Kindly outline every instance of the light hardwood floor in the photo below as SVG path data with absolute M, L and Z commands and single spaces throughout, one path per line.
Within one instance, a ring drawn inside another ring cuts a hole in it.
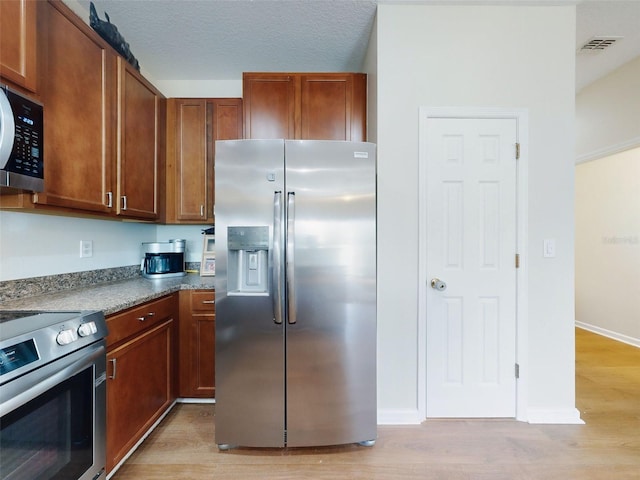
M 214 405 L 181 404 L 176 406 L 163 422 L 111 479 L 115 480 L 208 479 L 237 480 L 272 479 L 293 480 L 306 479 L 329 480 L 339 479 L 386 480 L 521 480 L 601 480 L 640 479 L 640 349 L 577 329 L 576 379 L 577 406 L 586 425 L 532 425 L 512 420 L 429 420 L 418 426 L 379 426 L 377 444 L 371 448 L 352 446 L 322 448 L 271 450 L 238 449 L 219 453 L 214 442 Z

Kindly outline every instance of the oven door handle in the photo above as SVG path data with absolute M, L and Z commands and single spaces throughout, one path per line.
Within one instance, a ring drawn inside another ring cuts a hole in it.
M 95 364 L 94 385 L 99 381 L 104 381 L 106 358 L 105 340 L 103 340 L 88 347 L 84 348 L 58 360 L 39 368 L 3 385 L 0 391 L 0 417 L 2 417 L 46 392 L 57 385 Z

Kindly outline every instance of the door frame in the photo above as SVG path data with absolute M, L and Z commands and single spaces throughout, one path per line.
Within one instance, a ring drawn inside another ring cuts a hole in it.
M 418 202 L 418 364 L 418 390 L 417 394 L 419 419 L 426 419 L 426 381 L 427 353 L 426 349 L 427 303 L 426 299 L 428 285 L 426 252 L 421 246 L 426 245 L 427 237 L 426 213 L 427 209 L 427 166 L 426 139 L 427 120 L 456 118 L 463 119 L 512 119 L 516 121 L 516 137 L 520 147 L 520 155 L 516 165 L 516 247 L 520 262 L 516 272 L 516 361 L 519 367 L 519 377 L 516 381 L 516 420 L 527 421 L 527 417 L 528 339 L 528 322 L 527 318 L 528 306 L 527 260 L 528 208 L 528 109 L 464 107 L 436 107 L 420 106 L 419 111 L 419 129 Z

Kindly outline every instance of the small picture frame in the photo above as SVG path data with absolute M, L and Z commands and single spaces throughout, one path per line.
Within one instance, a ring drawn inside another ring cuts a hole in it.
M 200 269 L 200 276 L 215 276 L 215 235 L 204 235 L 203 250 L 202 259 Z

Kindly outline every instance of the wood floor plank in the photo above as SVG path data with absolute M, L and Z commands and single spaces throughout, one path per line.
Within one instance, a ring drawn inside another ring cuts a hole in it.
M 379 426 L 379 437 L 374 447 L 347 446 L 293 449 L 235 449 L 221 453 L 214 444 L 215 424 L 215 406 L 210 404 L 179 404 L 115 474 L 113 480 L 213 479 L 234 480 L 274 479 L 281 480 L 313 479 L 398 480 L 623 480 L 640 479 L 640 349 L 576 329 L 576 403 L 587 425 L 533 425 L 513 420 L 428 420 L 418 426 Z

